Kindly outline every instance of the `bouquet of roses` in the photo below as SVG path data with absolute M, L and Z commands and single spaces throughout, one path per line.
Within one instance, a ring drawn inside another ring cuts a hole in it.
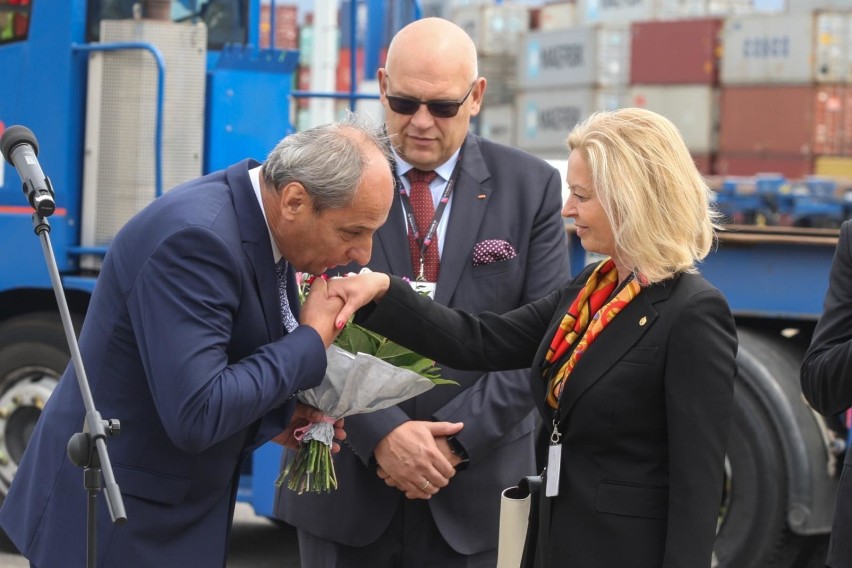
M 334 421 L 349 415 L 371 412 L 392 406 L 426 391 L 438 384 L 458 384 L 454 381 L 441 378 L 434 362 L 356 324 L 350 320 L 327 352 L 328 361 L 326 374 L 320 386 L 297 394 L 300 401 L 321 410 L 327 418 L 322 422 L 309 425 L 296 431 L 300 444 L 295 456 L 282 471 L 274 484 L 279 487 L 286 481 L 288 488 L 298 492 L 329 492 L 338 485 L 331 456 Z M 302 274 L 299 288 L 300 299 L 304 301 L 314 277 Z

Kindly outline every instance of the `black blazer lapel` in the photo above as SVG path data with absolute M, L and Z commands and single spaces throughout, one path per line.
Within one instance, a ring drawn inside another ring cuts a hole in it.
M 453 191 L 451 212 L 447 227 L 445 239 L 451 246 L 444 248 L 441 259 L 436 296 L 436 300 L 443 304 L 448 304 L 455 291 L 462 273 L 471 259 L 471 255 L 480 226 L 484 218 L 489 202 L 489 197 L 495 189 L 489 181 L 490 173 L 485 163 L 478 143 L 472 135 L 468 134 L 461 153 L 462 162 L 457 183 Z
M 591 387 L 649 331 L 658 317 L 658 312 L 654 304 L 668 298 L 671 291 L 670 282 L 646 288 L 626 306 L 592 344 L 582 358 L 578 361 L 565 386 L 560 405 L 560 415 L 563 420 L 569 415 L 574 405 L 587 389 Z
M 281 337 L 283 330 L 272 249 L 267 224 L 248 175 L 248 170 L 260 165 L 252 160 L 247 160 L 229 167 L 226 174 L 231 191 L 241 236 L 247 270 L 254 275 L 254 283 L 263 308 L 266 325 L 270 341 Z

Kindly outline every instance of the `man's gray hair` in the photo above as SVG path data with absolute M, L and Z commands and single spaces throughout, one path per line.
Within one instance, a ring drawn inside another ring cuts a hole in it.
M 348 113 L 343 119 L 337 122 L 325 124 L 287 136 L 271 151 L 263 165 L 263 174 L 266 185 L 277 191 L 293 182 L 300 183 L 312 199 L 315 211 L 342 208 L 351 204 L 360 181 L 369 163 L 368 152 L 371 147 L 375 147 L 389 164 L 391 157 L 389 141 L 382 124 L 362 113 Z

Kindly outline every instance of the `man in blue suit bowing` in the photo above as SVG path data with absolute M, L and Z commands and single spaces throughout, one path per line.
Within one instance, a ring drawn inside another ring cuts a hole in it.
M 98 508 L 97 555 L 99 567 L 223 567 L 241 464 L 254 448 L 272 439 L 288 444 L 294 427 L 319 419 L 317 412 L 294 401 L 292 394 L 319 384 L 326 368 L 325 351 L 337 332 L 322 323 L 333 319 L 308 306 L 300 314 L 294 270 L 315 273 L 349 262 L 365 263 L 370 259 L 373 233 L 386 221 L 394 190 L 385 135 L 354 116 L 342 122 L 300 132 L 282 140 L 262 165 L 249 159 L 173 189 L 138 213 L 117 235 L 107 255 L 81 332 L 80 347 L 96 406 L 103 417 L 121 420 L 121 435 L 108 441 L 109 454 L 129 519 L 123 527 L 112 525 L 105 505 Z M 22 553 L 38 568 L 84 566 L 86 561 L 86 498 L 81 471 L 66 458 L 67 440 L 82 429 L 84 410 L 73 367 L 69 366 L 43 411 L 0 513 L 0 524 Z

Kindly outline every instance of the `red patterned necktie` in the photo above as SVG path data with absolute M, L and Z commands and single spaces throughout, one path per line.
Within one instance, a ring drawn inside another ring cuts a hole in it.
M 411 185 L 409 198 L 417 226 L 417 234 L 409 227 L 409 242 L 412 260 L 413 272 L 416 279 L 420 274 L 420 258 L 421 244 L 420 240 L 428 230 L 434 216 L 434 206 L 432 194 L 429 186 L 436 176 L 436 172 L 411 169 L 405 174 Z M 439 250 L 437 234 L 437 229 L 425 249 L 423 277 L 430 282 L 437 282 L 439 270 Z

